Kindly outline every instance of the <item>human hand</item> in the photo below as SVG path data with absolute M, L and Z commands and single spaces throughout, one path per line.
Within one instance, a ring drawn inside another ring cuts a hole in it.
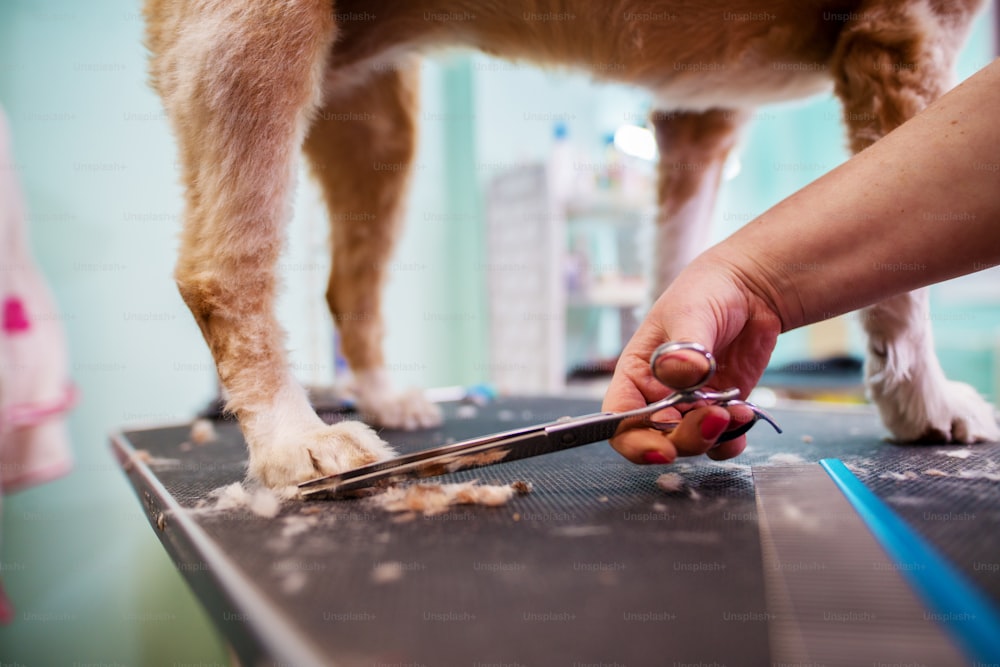
M 618 412 L 640 408 L 669 394 L 672 390 L 652 376 L 649 361 L 655 349 L 666 341 L 688 341 L 700 343 L 715 356 L 718 367 L 709 388 L 719 390 L 738 387 L 744 399 L 763 373 L 782 327 L 777 305 L 766 297 L 767 289 L 723 259 L 723 255 L 711 251 L 693 261 L 658 299 L 622 353 L 603 404 L 603 410 Z M 654 416 L 657 421 L 681 419 L 676 429 L 668 433 L 650 428 L 629 428 L 611 439 L 612 446 L 633 463 L 670 463 L 678 457 L 707 453 L 710 458 L 721 460 L 738 456 L 746 447 L 746 436 L 716 444 L 723 433 L 749 421 L 754 415 L 748 407 L 739 405 L 724 407 L 700 403 L 668 409 Z M 689 386 L 708 373 L 708 361 L 702 354 L 689 350 L 680 350 L 661 357 L 657 374 L 672 386 Z

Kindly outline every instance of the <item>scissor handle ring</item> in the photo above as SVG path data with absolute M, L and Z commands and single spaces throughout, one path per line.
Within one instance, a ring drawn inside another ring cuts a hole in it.
M 677 341 L 664 343 L 657 347 L 650 359 L 651 372 L 661 383 L 679 393 L 688 393 L 696 391 L 705 385 L 714 374 L 717 368 L 716 360 L 709 350 L 699 343 L 684 341 Z M 686 387 L 675 387 L 664 381 L 658 374 L 657 370 L 658 362 L 661 356 L 683 350 L 690 350 L 700 353 L 709 363 L 708 371 L 696 382 Z

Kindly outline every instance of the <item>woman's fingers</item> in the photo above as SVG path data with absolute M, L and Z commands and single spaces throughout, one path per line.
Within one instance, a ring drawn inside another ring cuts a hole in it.
M 715 405 L 693 409 L 686 413 L 678 426 L 668 437 L 680 456 L 694 456 L 708 452 L 716 443 L 719 437 L 731 427 L 731 416 L 725 408 Z
M 747 443 L 746 435 L 743 435 L 735 439 L 718 444 L 718 446 L 709 450 L 706 454 L 709 458 L 718 461 L 726 460 L 738 456 L 746 449 Z
M 686 412 L 675 429 L 669 433 L 649 428 L 639 427 L 628 429 L 610 440 L 611 444 L 622 456 L 635 463 L 644 464 L 656 464 L 671 463 L 679 456 L 692 456 L 708 452 L 723 433 L 730 428 L 731 422 L 730 414 L 725 408 L 718 406 L 705 406 Z
M 678 453 L 667 433 L 647 428 L 631 428 L 612 438 L 610 443 L 614 449 L 631 462 L 639 464 L 664 464 L 673 462 L 677 458 Z
M 715 460 L 725 460 L 739 455 L 746 447 L 746 437 L 742 435 L 732 440 L 719 442 L 720 438 L 727 432 L 738 428 L 754 418 L 754 414 L 749 407 L 742 405 L 727 407 L 709 405 L 693 409 L 685 413 L 675 429 L 669 433 L 649 428 L 631 428 L 611 439 L 611 445 L 628 460 L 640 464 L 661 464 L 672 463 L 678 456 L 693 456 L 704 454 Z

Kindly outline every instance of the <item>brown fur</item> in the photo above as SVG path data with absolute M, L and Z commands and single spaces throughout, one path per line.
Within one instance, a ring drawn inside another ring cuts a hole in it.
M 327 299 L 336 324 L 343 337 L 344 354 L 355 368 L 376 368 L 384 365 L 380 344 L 383 332 L 377 304 L 401 221 L 417 131 L 414 117 L 418 100 L 418 68 L 401 67 L 377 73 L 344 91 L 334 91 L 317 114 L 304 146 L 315 176 L 322 186 L 331 221 L 363 217 L 364 224 L 336 222 L 332 228 L 333 259 Z M 348 123 L 336 120 L 338 114 L 353 113 L 371 119 Z
M 414 116 L 418 93 L 413 55 L 439 45 L 467 46 L 503 57 L 590 70 L 594 76 L 644 86 L 655 92 L 663 110 L 653 118 L 661 148 L 659 240 L 660 288 L 706 243 L 706 224 L 723 164 L 746 115 L 755 105 L 810 94 L 833 82 L 844 107 L 850 145 L 857 152 L 907 119 L 946 89 L 952 60 L 979 0 L 680 0 L 597 2 L 522 0 L 515 2 L 348 0 L 145 0 L 152 75 L 178 136 L 186 195 L 185 223 L 176 280 L 212 351 L 232 409 L 239 416 L 250 446 L 253 472 L 276 484 L 304 474 L 298 462 L 267 478 L 268 458 L 261 454 L 268 438 L 292 442 L 308 408 L 289 375 L 273 304 L 296 151 L 302 144 L 326 198 L 333 230 L 333 269 L 326 298 L 342 334 L 345 355 L 355 371 L 377 373 L 382 369 L 380 291 L 399 226 L 417 129 Z M 363 442 L 340 463 L 317 464 L 318 444 L 302 443 L 314 470 L 366 462 L 377 455 Z M 346 112 L 369 113 L 370 120 L 350 124 L 330 120 Z M 316 430 L 315 438 L 338 439 L 336 433 Z M 759 19 L 739 19 L 749 11 Z
M 147 6 L 147 16 L 163 17 L 163 21 L 150 20 L 149 45 L 153 53 L 153 84 L 161 95 L 180 137 L 182 178 L 187 188 L 187 210 L 176 277 L 181 294 L 192 311 L 216 359 L 220 376 L 231 397 L 231 407 L 238 413 L 247 406 L 267 402 L 267 387 L 278 387 L 286 370 L 279 327 L 266 305 L 274 299 L 276 279 L 273 269 L 280 252 L 295 154 L 318 94 L 320 67 L 336 35 L 328 1 L 231 3 L 222 0 L 197 3 L 152 1 Z M 218 39 L 205 40 L 198 31 L 214 22 Z

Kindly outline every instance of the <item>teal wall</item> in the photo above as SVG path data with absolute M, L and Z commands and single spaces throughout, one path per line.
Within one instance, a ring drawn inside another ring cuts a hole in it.
M 185 421 L 216 393 L 210 355 L 171 281 L 181 203 L 174 146 L 158 101 L 147 87 L 137 1 L 1 0 L 0 5 L 0 98 L 13 128 L 15 156 L 27 196 L 35 253 L 63 310 L 75 377 L 84 398 L 70 419 L 77 469 L 65 479 L 4 499 L 0 561 L 4 582 L 18 612 L 14 624 L 0 629 L 0 662 L 27 665 L 225 663 L 222 643 L 166 557 L 109 451 L 106 434 L 126 423 Z M 523 111 L 576 113 L 569 126 L 573 137 L 596 155 L 603 135 L 649 104 L 644 95 L 624 88 L 596 88 L 585 78 L 518 68 L 489 68 L 482 57 L 446 56 L 425 65 L 421 137 L 408 226 L 398 248 L 386 298 L 388 363 L 400 384 L 437 385 L 481 380 L 486 348 L 480 188 L 499 163 L 546 158 L 551 140 L 551 124 L 523 121 Z M 776 160 L 832 166 L 844 156 L 832 99 L 762 111 L 741 154 L 744 170 L 725 187 L 717 218 L 720 239 L 734 216 L 761 211 L 820 172 L 760 169 Z M 285 265 L 286 289 L 280 307 L 297 373 L 308 382 L 330 377 L 330 324 L 321 303 L 326 262 L 324 223 L 313 190 L 304 186 L 298 194 Z M 953 316 L 940 318 L 938 342 L 948 364 L 989 384 L 991 375 L 983 355 L 1000 323 L 994 279 L 976 278 L 944 288 Z M 964 76 L 988 61 L 990 47 L 983 20 L 961 67 Z M 794 334 L 784 340 L 779 355 L 797 356 L 802 346 Z
M 157 102 L 145 84 L 141 24 L 136 2 L 6 1 L 0 4 L 0 98 L 12 128 L 15 157 L 26 192 L 34 251 L 61 307 L 70 344 L 73 377 L 82 391 L 82 402 L 70 418 L 76 469 L 65 479 L 4 499 L 2 576 L 17 613 L 14 624 L 0 629 L 0 660 L 25 665 L 69 665 L 73 663 L 164 664 L 201 661 L 223 664 L 226 660 L 220 641 L 150 529 L 135 498 L 110 455 L 107 434 L 123 423 L 180 421 L 187 418 L 214 393 L 209 356 L 172 283 L 171 273 L 177 235 L 179 190 L 174 164 L 174 149 Z
M 14 154 L 28 202 L 33 251 L 60 304 L 71 350 L 72 372 L 83 399 L 70 419 L 76 465 L 73 473 L 61 480 L 5 498 L 2 517 L 2 577 L 17 612 L 14 624 L 0 629 L 0 662 L 45 666 L 75 663 L 142 664 L 222 664 L 227 661 L 223 644 L 162 549 L 110 452 L 107 435 L 125 424 L 186 421 L 217 393 L 213 364 L 196 326 L 171 281 L 182 205 L 174 143 L 159 102 L 147 85 L 139 3 L 126 0 L 4 0 L 0 2 L 0 93 L 13 133 Z M 472 380 L 473 368 L 462 376 L 454 352 L 459 342 L 477 339 L 445 318 L 456 300 L 451 291 L 479 308 L 481 296 L 473 284 L 457 288 L 446 257 L 459 251 L 444 184 L 455 168 L 443 157 L 446 140 L 453 144 L 462 138 L 447 127 L 445 84 L 463 64 L 428 64 L 423 68 L 424 119 L 410 217 L 416 222 L 400 242 L 387 294 L 389 365 L 400 384 L 433 385 Z M 326 229 L 317 193 L 303 177 L 282 263 L 285 286 L 278 309 L 288 329 L 293 368 L 304 381 L 329 381 L 332 376 L 332 328 L 323 300 L 327 270 Z M 448 84 L 449 96 L 467 96 L 468 87 Z

